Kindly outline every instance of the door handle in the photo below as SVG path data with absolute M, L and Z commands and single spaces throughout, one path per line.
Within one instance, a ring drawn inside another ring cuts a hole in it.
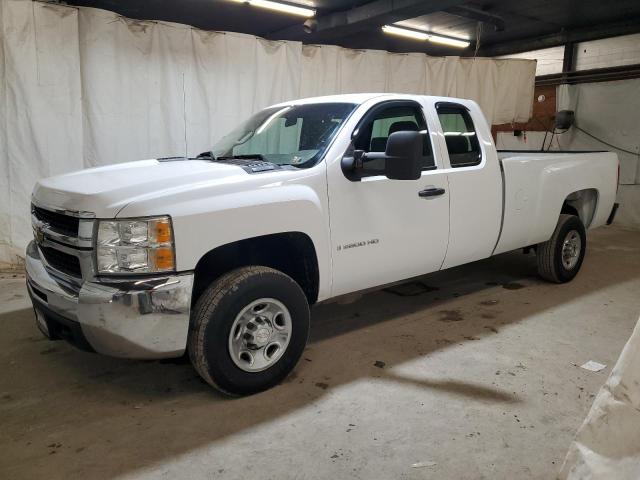
M 418 193 L 419 197 L 424 198 L 432 197 L 437 196 L 443 195 L 445 193 L 445 189 L 441 188 L 431 187 L 432 188 L 427 188 L 423 190 L 422 190 Z

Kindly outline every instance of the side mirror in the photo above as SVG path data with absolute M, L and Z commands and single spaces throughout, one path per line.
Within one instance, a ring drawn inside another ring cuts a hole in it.
M 385 176 L 390 179 L 399 180 L 416 180 L 421 177 L 422 165 L 423 135 L 418 132 L 414 131 L 400 131 L 392 133 L 388 138 L 385 155 Z

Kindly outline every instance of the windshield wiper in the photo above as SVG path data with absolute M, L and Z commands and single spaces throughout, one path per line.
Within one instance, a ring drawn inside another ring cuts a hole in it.
M 235 155 L 215 157 L 215 160 L 227 160 L 236 159 L 255 160 L 266 161 L 263 156 L 264 155 L 259 154 L 255 154 Z M 268 162 L 271 163 L 273 162 Z
M 229 155 L 219 156 L 217 157 L 212 154 L 214 153 L 210 151 L 208 152 L 204 152 L 197 155 L 196 159 L 210 159 L 214 161 L 223 160 L 257 160 L 272 163 L 268 161 L 260 154 Z

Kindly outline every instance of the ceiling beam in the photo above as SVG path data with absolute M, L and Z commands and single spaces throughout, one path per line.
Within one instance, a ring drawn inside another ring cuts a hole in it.
M 503 31 L 505 28 L 505 21 L 502 17 L 480 9 L 462 5 L 460 6 L 455 6 L 445 9 L 444 11 L 449 14 L 493 25 L 496 31 Z
M 266 34 L 266 37 L 274 39 L 288 39 L 303 40 L 312 42 L 325 41 L 340 37 L 349 36 L 366 30 L 373 29 L 392 23 L 443 10 L 462 4 L 466 0 L 375 0 L 359 7 L 320 16 L 315 19 L 313 31 L 309 33 L 305 32 L 302 23 L 284 29 Z
M 536 77 L 535 82 L 536 86 L 543 85 L 558 85 L 564 83 L 574 84 L 579 83 L 609 81 L 636 78 L 640 78 L 640 64 L 628 65 L 576 71 L 545 75 Z
M 523 52 L 553 47 L 571 43 L 607 38 L 629 34 L 640 33 L 640 18 L 631 18 L 622 22 L 618 22 L 607 24 L 602 24 L 578 29 L 561 31 L 556 33 L 540 37 L 528 38 L 502 43 L 494 43 L 480 48 L 478 54 L 487 57 L 491 57 Z

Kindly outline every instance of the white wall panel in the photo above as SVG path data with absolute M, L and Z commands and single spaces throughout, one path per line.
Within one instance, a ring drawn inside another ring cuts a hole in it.
M 620 163 L 620 183 L 619 200 L 621 204 L 617 222 L 629 226 L 640 228 L 640 204 L 635 186 L 640 185 L 640 79 L 558 86 L 558 109 L 570 109 L 576 111 L 576 124 L 586 131 L 606 142 L 634 153 L 626 153 L 603 144 L 574 128 L 564 134 L 555 136 L 560 148 L 574 150 L 609 150 L 617 153 Z
M 497 57 L 495 58 L 508 59 L 528 59 L 537 61 L 536 76 L 541 76 L 550 74 L 561 73 L 562 71 L 564 51 L 564 46 L 558 46 L 549 48 L 513 54 Z
M 574 62 L 575 70 L 580 70 L 602 68 L 636 64 L 640 64 L 640 34 L 629 35 L 579 43 L 575 45 L 574 56 Z
M 521 60 L 463 59 L 456 57 L 434 58 L 421 54 L 400 55 L 370 50 L 349 50 L 334 46 L 304 46 L 298 42 L 270 41 L 243 34 L 203 31 L 184 25 L 126 19 L 108 11 L 43 4 L 26 0 L 0 0 L 0 33 L 2 40 L 0 75 L 0 166 L 6 173 L 0 181 L 0 262 L 10 261 L 22 253 L 31 235 L 28 209 L 31 190 L 37 179 L 86 167 L 161 156 L 194 155 L 204 151 L 244 117 L 269 104 L 306 96 L 358 92 L 406 92 L 467 97 L 478 101 L 491 122 L 527 121 L 531 114 L 535 62 Z
M 576 115 L 576 124 L 584 130 L 608 143 L 636 153 L 632 154 L 613 149 L 575 129 L 558 136 L 558 141 L 561 148 L 571 149 L 612 150 L 618 154 L 620 161 L 620 184 L 640 184 L 639 156 L 640 152 L 640 79 L 622 80 L 623 81 L 591 83 L 572 85 L 561 85 L 558 89 L 558 110 L 567 109 L 574 110 Z

